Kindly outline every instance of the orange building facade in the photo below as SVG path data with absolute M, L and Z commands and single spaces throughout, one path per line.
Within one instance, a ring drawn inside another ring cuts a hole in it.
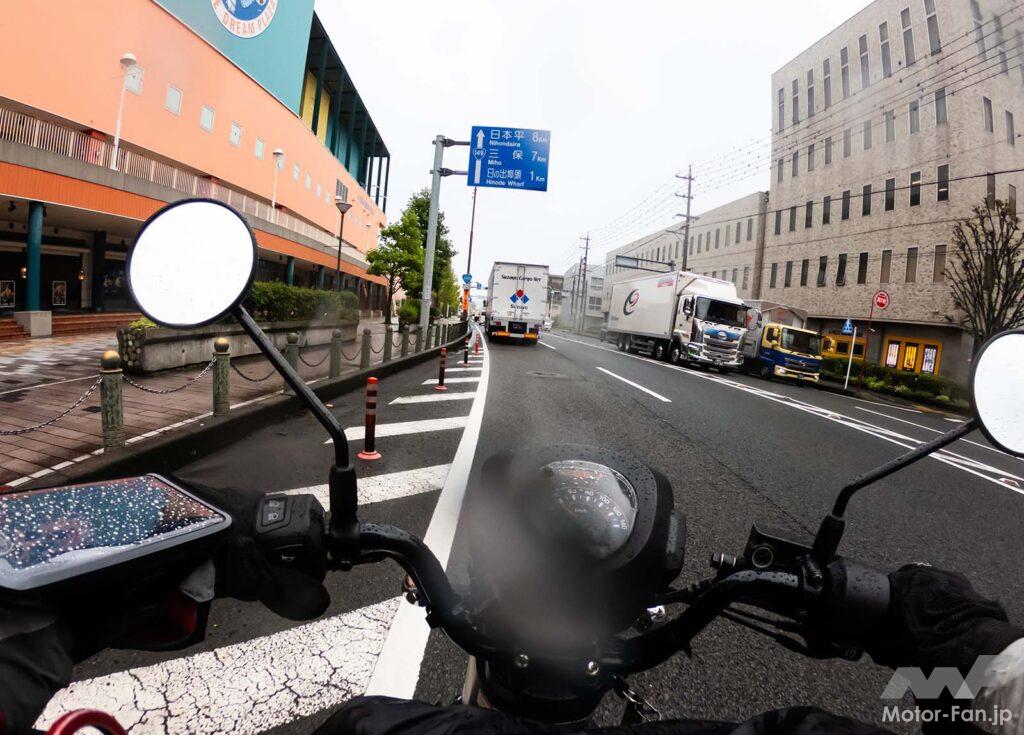
M 390 153 L 309 0 L 59 0 L 47 3 L 13 0 L 4 7 L 5 42 L 0 48 L 0 224 L 0 318 L 29 312 L 133 309 L 124 284 L 124 259 L 143 220 L 169 201 L 194 196 L 212 197 L 233 205 L 251 222 L 259 245 L 258 280 L 277 280 L 315 288 L 351 290 L 358 295 L 364 315 L 382 310 L 386 296 L 381 278 L 368 275 L 365 256 L 385 224 Z

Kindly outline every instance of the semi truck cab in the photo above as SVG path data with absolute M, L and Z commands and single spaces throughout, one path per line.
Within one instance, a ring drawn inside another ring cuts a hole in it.
M 698 363 L 724 367 L 737 367 L 742 364 L 741 341 L 746 330 L 744 326 L 747 308 L 741 301 L 732 301 L 700 295 L 684 295 L 679 298 L 677 317 L 674 332 L 679 349 L 684 350 L 683 359 Z
M 818 382 L 820 373 L 822 336 L 811 330 L 778 323 L 769 322 L 757 325 L 748 332 L 749 337 L 744 346 L 744 353 L 748 366 L 767 378 L 774 377 L 787 378 L 805 382 Z

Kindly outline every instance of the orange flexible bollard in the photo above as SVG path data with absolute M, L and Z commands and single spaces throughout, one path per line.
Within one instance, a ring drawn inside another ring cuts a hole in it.
M 369 377 L 367 381 L 364 444 L 364 449 L 357 454 L 358 458 L 365 460 L 373 460 L 380 459 L 382 455 L 375 450 L 375 434 L 378 381 L 377 377 Z
M 440 353 L 438 383 L 435 387 L 435 391 L 446 391 L 448 387 L 444 386 L 446 357 L 446 348 L 442 347 Z

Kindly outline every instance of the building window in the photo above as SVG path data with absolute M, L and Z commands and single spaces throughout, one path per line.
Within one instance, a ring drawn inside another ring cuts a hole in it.
M 848 220 L 850 215 L 850 206 L 851 194 L 850 190 L 845 190 L 842 195 L 841 214 L 841 220 Z
M 942 284 L 945 280 L 945 272 L 946 250 L 947 246 L 943 243 L 935 247 L 933 266 L 933 282 Z
M 815 113 L 814 81 L 813 74 L 813 69 L 807 71 L 807 114 L 808 118 L 813 117 Z
M 1009 145 L 1015 145 L 1014 117 L 1011 111 L 1005 111 L 1006 141 Z
M 863 149 L 866 151 L 871 149 L 872 145 L 872 124 L 870 120 L 866 120 L 863 125 Z
M 882 69 L 884 78 L 889 78 L 892 74 L 891 55 L 887 23 L 883 22 L 879 27 L 879 35 L 881 47 Z
M 891 110 L 883 112 L 885 132 L 885 139 L 886 143 L 894 142 L 895 138 L 895 112 Z
M 785 91 L 783 87 L 778 90 L 778 131 L 780 132 L 784 130 L 785 126 L 785 110 L 784 105 Z
M 254 156 L 258 159 L 262 160 L 264 157 L 265 143 L 263 139 L 257 138 L 254 145 Z
M 793 262 L 791 260 L 786 262 L 784 278 L 784 287 L 787 288 L 791 287 L 792 282 Z
M 867 39 L 867 35 L 862 35 L 858 39 L 860 60 L 862 86 L 862 90 L 870 87 L 870 77 Z
M 204 104 L 201 109 L 200 124 L 201 129 L 208 132 L 212 132 L 215 119 L 215 110 L 212 108 Z
M 843 47 L 840 52 L 841 68 L 841 78 L 842 94 L 844 99 L 848 98 L 850 94 L 850 85 L 848 59 L 848 51 L 847 47 Z
M 868 262 L 868 252 L 860 252 L 858 260 L 857 283 L 862 284 L 866 283 Z
M 176 115 L 180 115 L 183 94 L 181 90 L 172 85 L 168 85 L 165 100 L 165 108 L 169 111 Z
M 798 151 L 794 151 L 792 156 L 791 165 L 791 178 L 796 178 L 798 175 L 798 163 L 799 155 Z
M 826 283 L 827 265 L 827 256 L 822 255 L 819 259 L 819 265 L 816 283 L 817 287 L 824 287 Z
M 935 110 L 935 117 L 936 125 L 941 125 L 947 123 L 948 117 L 946 99 L 946 91 L 944 87 L 934 92 Z
M 752 240 L 753 228 L 753 219 L 748 217 L 747 224 L 746 235 L 746 239 L 748 242 Z
M 813 171 L 815 166 L 815 146 L 812 142 L 808 147 L 807 154 L 807 168 L 808 172 Z
M 848 128 L 844 130 L 843 147 L 843 153 L 845 159 L 850 156 L 852 152 L 852 129 Z
M 776 288 L 777 277 L 778 263 L 772 263 L 770 270 L 770 281 L 769 288 Z
M 733 267 L 732 272 L 732 277 L 731 279 L 734 284 L 738 284 L 738 269 Z
M 993 20 L 994 34 L 999 56 L 1001 71 L 1004 74 L 1008 74 L 1009 69 L 1007 56 L 1004 46 L 1003 27 L 1001 17 L 997 14 L 993 14 Z
M 949 201 L 949 165 L 945 164 L 937 167 L 937 201 Z
M 898 358 L 901 345 L 901 342 L 895 341 L 889 341 L 887 347 L 886 357 L 885 361 L 886 367 L 895 368 L 898 366 L 899 362 Z
M 838 260 L 836 276 L 836 286 L 844 286 L 845 284 L 847 259 L 847 254 L 843 253 L 838 255 Z
M 749 266 L 744 266 L 743 272 L 742 289 L 746 290 L 749 286 Z
M 905 283 L 912 283 L 916 282 L 917 263 L 918 253 L 918 247 L 911 247 L 907 249 L 906 266 L 906 270 Z
M 935 7 L 934 0 L 924 0 L 924 4 L 926 16 L 926 21 L 929 37 L 930 50 L 931 54 L 938 54 L 941 50 L 941 45 L 938 22 Z
M 885 211 L 893 211 L 895 207 L 895 185 L 896 181 L 895 178 L 888 178 L 885 183 L 885 203 L 884 207 Z
M 983 97 L 984 128 L 986 132 L 994 133 L 994 123 L 992 101 L 987 97 Z
M 823 199 L 823 215 L 822 224 L 825 225 L 831 224 L 830 223 L 831 196 L 825 196 Z
M 137 95 L 141 95 L 144 75 L 144 69 L 136 63 L 131 66 L 126 73 L 124 81 L 125 89 Z
M 794 79 L 792 82 L 792 109 L 791 114 L 792 123 L 795 125 L 799 123 L 799 91 L 798 80 Z
M 1007 201 L 1009 213 L 1015 216 L 1017 213 L 1017 193 L 1016 186 L 1012 185 L 1008 185 L 1008 192 Z
M 293 167 L 292 175 L 294 181 L 299 181 L 300 177 L 300 165 L 296 163 Z
M 891 264 L 892 249 L 889 249 L 882 250 L 879 283 L 886 284 L 890 282 Z
M 319 181 L 316 185 L 315 190 L 316 194 L 315 194 L 318 199 L 322 196 L 322 187 Z
M 824 163 L 826 166 L 832 164 L 833 152 L 833 140 L 831 136 L 825 138 L 824 149 Z
M 720 229 L 716 227 L 715 234 L 715 248 L 718 249 L 720 245 Z
M 909 103 L 909 124 L 910 134 L 914 134 L 920 131 L 920 120 L 919 101 L 915 100 Z
M 781 209 L 775 211 L 775 225 L 774 229 L 775 235 L 781 235 L 782 212 Z
M 813 219 L 813 201 L 807 201 L 805 207 L 805 229 L 812 227 Z
M 827 109 L 831 106 L 831 88 L 830 65 L 830 59 L 825 59 L 823 62 L 823 78 L 824 108 Z
M 735 226 L 735 236 L 734 243 L 739 245 L 741 238 L 741 222 L 737 222 Z
M 916 56 L 913 33 L 911 22 L 910 9 L 906 8 L 901 11 L 901 20 L 903 32 L 905 66 L 910 68 L 916 61 Z
M 784 159 L 780 158 L 777 162 L 777 182 L 782 184 L 783 178 L 783 173 Z
M 910 206 L 917 206 L 920 204 L 921 194 L 921 171 L 912 172 L 910 176 Z
M 863 185 L 862 196 L 862 216 L 869 216 L 871 212 L 872 184 Z
M 242 134 L 242 126 L 235 122 L 232 122 L 229 137 L 229 141 L 231 145 L 237 147 L 240 145 Z
M 989 173 L 986 177 L 986 185 L 987 189 L 986 196 L 986 200 L 990 208 L 994 207 L 994 203 L 996 194 L 996 178 L 995 174 Z
M 985 39 L 985 34 L 982 21 L 982 16 L 979 3 L 975 0 L 970 0 L 974 25 L 976 44 L 979 57 L 984 60 L 987 59 Z
M 809 268 L 809 259 L 803 259 L 801 263 L 800 286 L 806 287 L 808 282 Z
M 792 232 L 796 230 L 796 212 L 797 208 L 796 206 L 792 206 L 789 211 L 789 231 Z

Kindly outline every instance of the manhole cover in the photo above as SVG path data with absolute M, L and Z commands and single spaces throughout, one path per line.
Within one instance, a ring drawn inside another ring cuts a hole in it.
M 554 372 L 540 371 L 529 371 L 527 374 L 535 377 L 551 379 L 563 379 L 567 377 L 562 374 Z

